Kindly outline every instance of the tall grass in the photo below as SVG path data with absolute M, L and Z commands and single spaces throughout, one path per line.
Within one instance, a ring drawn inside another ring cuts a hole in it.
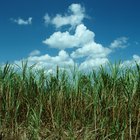
M 87 74 L 79 71 L 74 68 L 69 73 L 65 70 L 61 71 L 58 66 L 55 74 L 46 74 L 44 70 L 36 70 L 32 67 L 27 67 L 27 62 L 23 62 L 20 70 L 16 70 L 13 66 L 7 63 L 5 66 L 0 68 L 0 137 L 4 140 L 16 139 L 19 140 L 31 140 L 60 139 L 65 140 L 69 139 L 74 140 L 107 140 L 111 139 L 122 140 L 138 140 L 140 137 L 140 67 L 137 63 L 135 68 L 129 68 L 121 69 L 119 63 L 113 65 L 109 64 L 107 68 L 100 67 L 98 71 L 94 70 Z

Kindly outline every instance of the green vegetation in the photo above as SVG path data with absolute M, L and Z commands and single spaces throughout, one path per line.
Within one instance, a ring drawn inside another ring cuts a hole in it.
M 45 70 L 36 70 L 32 67 L 28 67 L 26 62 L 22 62 L 21 70 L 16 70 L 12 65 L 8 64 L 0 68 L 0 137 L 4 140 L 46 140 L 44 139 L 51 140 L 138 140 L 140 137 L 140 67 L 137 63 L 135 68 L 129 68 L 121 69 L 119 64 L 112 65 L 108 64 L 107 68 L 100 67 L 96 72 L 94 70 L 87 74 L 79 71 L 74 68 L 71 69 L 71 73 L 66 71 L 60 71 L 57 66 L 56 74 L 45 74 Z

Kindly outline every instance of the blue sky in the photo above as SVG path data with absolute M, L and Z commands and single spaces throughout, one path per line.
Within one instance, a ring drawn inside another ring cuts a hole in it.
M 19 63 L 23 59 L 28 59 L 29 64 L 38 63 L 38 68 L 42 66 L 51 68 L 59 65 L 62 67 L 76 63 L 78 64 L 81 69 L 85 69 L 91 67 L 96 67 L 109 61 L 115 62 L 113 61 L 123 60 L 123 63 L 128 65 L 134 63 L 134 61 L 140 62 L 140 10 L 139 8 L 140 4 L 140 0 L 68 0 L 62 0 L 58 1 L 54 0 L 14 0 L 10 1 L 6 0 L 1 0 L 0 3 L 0 63 L 8 61 L 14 63 Z

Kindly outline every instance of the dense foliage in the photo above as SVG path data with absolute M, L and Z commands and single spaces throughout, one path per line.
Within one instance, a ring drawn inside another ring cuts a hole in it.
M 129 139 L 138 140 L 140 137 L 140 67 L 137 63 L 135 68 L 126 68 L 122 69 L 119 64 L 109 65 L 105 68 L 101 67 L 96 71 L 92 71 L 88 73 L 81 72 L 75 69 L 76 68 L 71 69 L 71 73 L 65 70 L 61 71 L 57 66 L 56 74 L 46 74 L 45 70 L 36 70 L 32 67 L 28 67 L 26 62 L 23 62 L 20 70 L 15 69 L 12 65 L 8 64 L 0 68 L 0 136 L 5 140 L 11 139 L 26 140 L 37 140 L 41 139 L 43 140 L 47 139 L 52 140 L 57 139 L 68 140 L 66 139 L 85 140 L 107 140 L 111 139 L 125 140 Z

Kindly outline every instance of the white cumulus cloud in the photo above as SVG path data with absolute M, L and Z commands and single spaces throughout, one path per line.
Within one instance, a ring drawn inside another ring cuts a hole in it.
M 39 68 L 43 68 L 43 67 L 47 69 L 55 69 L 57 65 L 61 67 L 66 67 L 74 65 L 74 61 L 70 58 L 68 53 L 66 51 L 63 50 L 59 51 L 59 52 L 57 56 L 51 56 L 47 54 L 39 56 L 32 56 L 28 57 L 28 61 L 31 65 L 32 64 L 36 63 L 36 67 Z
M 15 19 L 13 19 L 11 20 L 19 25 L 31 25 L 32 23 L 32 17 L 30 17 L 26 20 L 25 20 L 21 18 Z
M 73 51 L 71 55 L 73 59 L 74 58 L 79 58 L 87 56 L 86 57 L 98 58 L 107 57 L 110 52 L 111 54 L 111 50 L 108 48 L 103 47 L 102 45 L 92 41 L 93 42 L 89 42 L 89 43 L 84 45 L 83 47 L 79 48 L 75 51 Z
M 45 24 L 49 24 L 51 21 L 51 19 L 47 13 L 44 17 L 45 23 Z
M 92 31 L 88 30 L 86 26 L 82 24 L 81 24 L 76 27 L 75 34 L 73 35 L 71 35 L 68 31 L 64 32 L 60 32 L 60 31 L 53 33 L 50 37 L 43 41 L 44 44 L 48 45 L 53 48 L 57 48 L 61 49 L 70 48 L 83 46 L 83 45 L 92 41 L 95 35 L 94 34 Z
M 126 37 L 121 37 L 119 38 L 118 38 L 111 43 L 110 48 L 114 49 L 117 48 L 125 48 L 129 45 L 127 44 L 128 38 Z
M 40 51 L 38 50 L 33 50 L 29 55 L 29 56 L 33 56 L 40 55 Z
M 107 64 L 109 62 L 108 58 L 91 58 L 89 59 L 88 59 L 81 63 L 79 69 L 82 70 L 86 70 L 97 69 L 99 66 Z
M 140 64 L 140 56 L 139 56 L 135 54 L 133 55 L 131 60 L 126 60 L 123 62 L 122 62 L 121 66 L 124 67 L 130 67 L 131 65 L 131 67 L 135 66 L 136 62 L 138 64 Z
M 67 25 L 71 25 L 72 27 L 77 25 L 81 23 L 82 23 L 82 21 L 85 17 L 85 8 L 83 7 L 79 4 L 71 4 L 68 9 L 68 13 L 64 14 L 65 15 L 58 14 L 54 17 L 52 18 L 51 19 L 47 13 L 44 17 L 44 19 L 46 24 L 50 23 L 54 25 L 55 25 L 56 29 L 57 28 Z
M 62 69 L 70 66 L 74 66 L 75 64 L 78 66 L 79 70 L 89 70 L 94 68 L 95 69 L 101 65 L 104 65 L 109 62 L 108 56 L 111 53 L 117 48 L 124 48 L 128 46 L 128 38 L 124 37 L 122 37 L 118 38 L 111 43 L 109 47 L 104 47 L 101 43 L 97 43 L 95 39 L 95 34 L 94 32 L 90 30 L 84 25 L 83 20 L 86 16 L 85 12 L 85 8 L 83 7 L 79 4 L 71 4 L 68 8 L 67 13 L 63 14 L 58 14 L 57 13 L 55 17 L 50 17 L 48 13 L 44 16 L 45 24 L 50 24 L 54 25 L 57 29 L 54 33 L 42 41 L 45 45 L 50 47 L 51 48 L 60 49 L 58 55 L 54 56 L 48 55 L 50 54 L 40 55 L 40 50 L 35 50 L 30 53 L 28 58 L 29 65 L 36 63 L 36 68 L 44 68 L 51 72 L 52 71 L 58 66 Z M 133 59 L 131 60 L 124 61 L 123 65 L 128 65 L 133 63 L 136 61 L 140 63 L 140 57 L 137 55 L 133 55 Z M 32 23 L 32 18 L 27 19 L 29 20 L 18 19 L 13 21 L 15 22 L 21 25 L 23 25 L 21 24 L 27 25 Z M 65 25 L 69 25 L 68 28 L 62 31 L 60 27 L 64 26 L 68 27 Z M 67 52 L 67 48 L 71 48 L 72 52 Z M 72 30 L 69 30 L 69 26 L 70 26 Z M 19 61 L 14 62 L 19 64 Z

